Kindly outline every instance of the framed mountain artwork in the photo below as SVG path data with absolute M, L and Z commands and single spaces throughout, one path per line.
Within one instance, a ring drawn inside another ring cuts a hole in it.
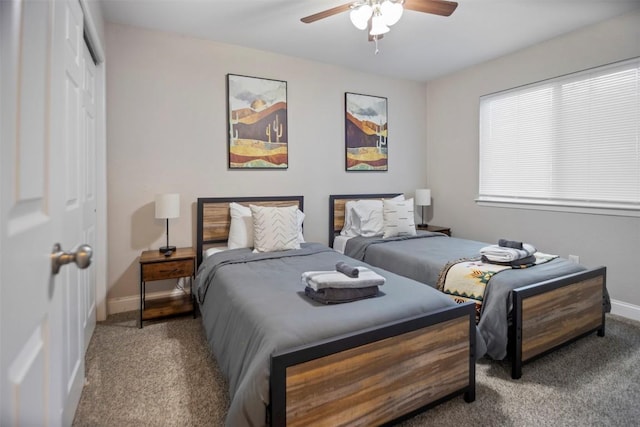
M 388 171 L 388 134 L 387 111 L 387 98 L 346 92 L 345 97 L 345 165 L 346 171 Z
M 228 155 L 228 169 L 288 169 L 288 161 L 287 82 L 239 75 L 227 74 L 227 87 Z

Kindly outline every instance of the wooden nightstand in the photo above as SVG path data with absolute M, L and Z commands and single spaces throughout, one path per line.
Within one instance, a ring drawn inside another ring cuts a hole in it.
M 150 250 L 142 252 L 139 260 L 140 264 L 140 322 L 139 327 L 143 328 L 143 321 L 155 318 L 184 313 L 191 313 L 195 316 L 195 309 L 193 289 L 193 280 L 195 276 L 195 270 L 196 257 L 194 248 L 179 248 L 170 256 L 166 256 L 157 250 Z M 150 281 L 180 278 L 189 276 L 189 285 L 190 293 L 180 296 L 157 299 L 149 302 L 145 302 L 145 292 L 146 282 Z
M 427 225 L 427 226 L 416 224 L 416 229 L 419 230 L 424 230 L 434 232 L 438 232 L 451 236 L 451 229 L 448 227 L 439 226 L 435 225 Z

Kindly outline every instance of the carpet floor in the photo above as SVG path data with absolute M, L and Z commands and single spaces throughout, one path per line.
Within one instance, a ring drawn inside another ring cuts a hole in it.
M 460 396 L 402 422 L 400 426 L 536 426 L 627 426 L 640 425 L 640 323 L 613 315 L 607 315 L 606 336 L 601 338 L 593 334 L 524 366 L 521 380 L 511 380 L 509 363 L 481 359 L 477 365 L 476 401 L 469 404 Z M 200 318 L 180 317 L 146 323 L 143 329 L 136 327 L 137 311 L 110 316 L 105 322 L 98 322 L 86 355 L 86 369 L 87 379 L 74 420 L 73 426 L 223 426 L 229 402 L 228 387 L 207 346 Z

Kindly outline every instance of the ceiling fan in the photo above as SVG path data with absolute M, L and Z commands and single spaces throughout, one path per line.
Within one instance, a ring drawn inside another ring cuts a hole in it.
M 450 16 L 458 6 L 457 2 L 442 0 L 358 0 L 338 6 L 301 18 L 303 23 L 310 23 L 350 10 L 350 17 L 353 24 L 360 30 L 368 29 L 369 41 L 376 41 L 389 31 L 389 26 L 395 24 L 400 18 L 404 9 L 443 16 Z

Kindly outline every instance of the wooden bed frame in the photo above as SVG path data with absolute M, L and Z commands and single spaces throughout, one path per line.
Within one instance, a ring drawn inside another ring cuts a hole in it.
M 474 307 L 472 303 L 443 309 L 307 345 L 277 352 L 271 356 L 270 389 L 270 404 L 266 410 L 267 423 L 276 426 L 337 425 L 377 425 L 404 418 L 461 394 L 467 402 L 475 401 L 475 334 Z M 197 257 L 199 266 L 206 247 L 227 242 L 230 223 L 229 202 L 272 206 L 289 206 L 296 203 L 302 210 L 303 196 L 284 197 L 199 198 L 197 202 Z
M 522 375 L 522 365 L 596 331 L 601 338 L 605 333 L 606 266 L 593 269 L 514 289 L 512 293 L 513 299 L 512 322 L 509 327 L 509 337 L 508 352 L 511 359 L 511 377 L 518 380 Z M 392 198 L 401 193 L 384 194 L 330 195 L 329 236 L 330 247 L 343 227 L 345 219 L 345 203 L 351 200 Z

